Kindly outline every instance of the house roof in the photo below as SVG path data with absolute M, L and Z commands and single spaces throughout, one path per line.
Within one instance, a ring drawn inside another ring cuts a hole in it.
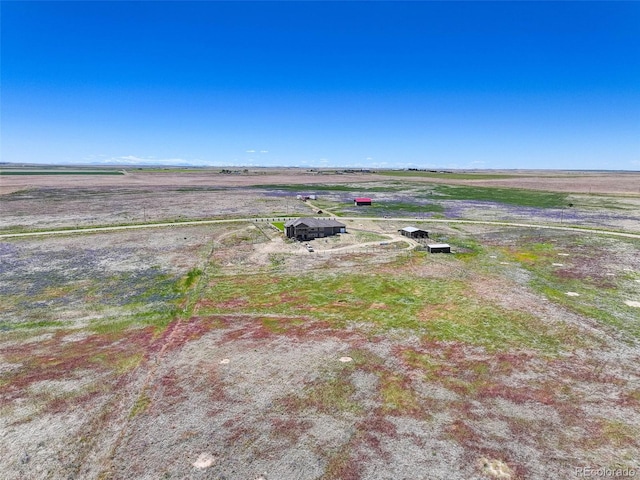
M 305 218 L 299 218 L 294 220 L 290 220 L 285 223 L 285 227 L 304 225 L 308 227 L 314 228 L 331 227 L 345 227 L 346 225 L 342 223 L 332 219 L 321 218 L 303 217 Z
M 358 197 L 354 199 L 354 201 L 359 202 L 371 202 L 371 198 L 363 197 Z
M 442 243 L 440 244 L 429 244 L 428 247 L 431 248 L 450 248 L 450 246 L 451 245 Z
M 400 229 L 403 231 L 410 233 L 412 233 L 420 231 L 427 232 L 427 231 L 416 227 L 410 226 Z

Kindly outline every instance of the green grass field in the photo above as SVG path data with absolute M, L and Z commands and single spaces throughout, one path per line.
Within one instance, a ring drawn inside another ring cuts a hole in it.
M 257 315 L 272 314 L 296 317 L 307 317 L 328 322 L 336 328 L 343 328 L 355 324 L 364 325 L 372 332 L 395 330 L 408 330 L 435 340 L 463 342 L 497 350 L 518 347 L 534 348 L 547 352 L 556 352 L 560 347 L 560 342 L 531 316 L 520 312 L 510 312 L 498 306 L 481 302 L 467 294 L 469 288 L 464 282 L 453 280 L 410 279 L 399 276 L 377 275 L 330 275 L 276 276 L 256 275 L 216 277 L 204 292 L 208 307 L 199 309 L 201 313 L 220 314 L 228 313 Z
M 485 187 L 442 185 L 438 184 L 431 188 L 435 195 L 427 197 L 431 199 L 437 199 L 438 197 L 449 200 L 467 200 L 493 202 L 526 207 L 551 208 L 562 208 L 568 205 L 567 195 L 561 193 L 509 188 Z

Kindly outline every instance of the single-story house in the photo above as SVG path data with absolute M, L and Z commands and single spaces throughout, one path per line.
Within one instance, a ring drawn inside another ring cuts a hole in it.
M 298 240 L 310 240 L 316 238 L 321 238 L 334 235 L 338 233 L 346 233 L 346 225 L 333 219 L 323 218 L 299 218 L 294 220 L 290 220 L 285 223 L 285 230 L 287 238 L 294 238 Z
M 397 231 L 402 235 L 411 238 L 429 238 L 428 231 L 417 228 L 418 227 L 409 226 L 403 228 Z
M 372 200 L 371 198 L 363 197 L 359 197 L 354 199 L 354 204 L 357 206 L 368 205 L 372 205 Z
M 429 253 L 451 253 L 451 249 L 449 244 L 445 244 L 443 243 L 441 244 L 429 244 L 427 245 L 427 249 Z

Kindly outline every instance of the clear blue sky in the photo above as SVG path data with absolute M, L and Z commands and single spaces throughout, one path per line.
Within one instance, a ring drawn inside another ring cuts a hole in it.
M 136 162 L 226 165 L 273 165 L 452 168 L 551 168 L 640 170 L 640 2 L 57 2 L 1 1 L 2 161 L 47 163 Z

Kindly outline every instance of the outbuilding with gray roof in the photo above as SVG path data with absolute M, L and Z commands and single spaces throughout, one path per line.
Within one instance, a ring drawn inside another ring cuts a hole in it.
M 411 238 L 429 238 L 428 232 L 413 226 L 409 226 L 403 228 L 397 231 L 402 235 Z

